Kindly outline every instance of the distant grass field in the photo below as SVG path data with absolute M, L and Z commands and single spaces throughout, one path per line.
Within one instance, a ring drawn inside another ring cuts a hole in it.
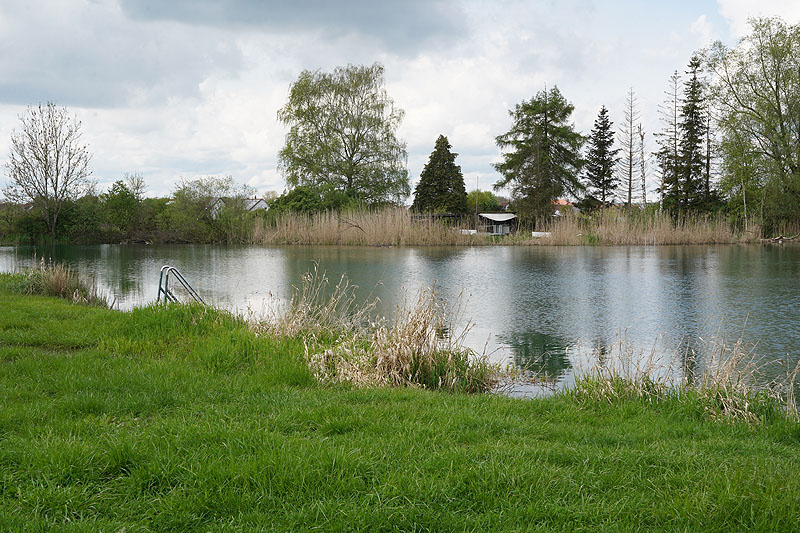
M 0 274 L 0 530 L 118 531 L 389 530 L 420 531 L 552 530 L 746 530 L 797 531 L 800 503 L 800 425 L 778 417 L 757 425 L 709 420 L 700 404 L 677 399 L 652 403 L 630 398 L 609 402 L 588 401 L 572 393 L 541 400 L 516 400 L 498 396 L 438 393 L 411 388 L 322 387 L 314 381 L 304 360 L 302 340 L 253 336 L 246 323 L 221 312 L 194 307 L 145 308 L 123 313 L 47 297 L 16 294 L 15 277 Z

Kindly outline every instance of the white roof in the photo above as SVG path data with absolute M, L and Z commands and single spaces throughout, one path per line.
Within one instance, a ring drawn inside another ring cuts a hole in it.
M 480 213 L 479 216 L 483 217 L 490 220 L 497 222 L 503 222 L 511 220 L 517 217 L 512 213 Z

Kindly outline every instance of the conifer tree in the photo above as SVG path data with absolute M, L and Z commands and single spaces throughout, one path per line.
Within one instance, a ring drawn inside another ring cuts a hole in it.
M 705 151 L 704 146 L 708 124 L 706 115 L 704 87 L 702 81 L 698 76 L 701 66 L 700 58 L 694 55 L 689 62 L 688 78 L 684 84 L 683 101 L 679 126 L 680 137 L 678 159 L 681 184 L 680 189 L 679 210 L 684 211 L 698 207 L 703 204 L 704 192 Z
M 587 186 L 593 194 L 597 195 L 604 206 L 608 203 L 619 185 L 619 178 L 614 169 L 618 163 L 620 148 L 614 148 L 614 133 L 612 129 L 613 123 L 609 120 L 607 107 L 602 106 L 596 119 L 588 141 L 589 146 L 586 164 L 586 174 Z
M 516 105 L 510 114 L 514 122 L 510 130 L 496 138 L 496 144 L 504 151 L 501 162 L 493 165 L 503 176 L 495 185 L 495 189 L 510 186 L 515 209 L 522 220 L 531 221 L 550 214 L 551 201 L 566 193 L 576 196 L 584 189 L 579 177 L 584 162 L 580 153 L 584 140 L 583 136 L 575 130 L 570 120 L 574 107 L 566 100 L 556 86 L 549 90 L 540 91 L 534 98 Z
M 411 208 L 416 211 L 439 213 L 467 213 L 467 196 L 463 177 L 460 166 L 455 164 L 456 153 L 450 151 L 451 146 L 448 140 L 444 135 L 440 135 L 436 141 L 434 150 L 431 155 L 420 176 L 420 180 L 415 190 L 415 198 Z

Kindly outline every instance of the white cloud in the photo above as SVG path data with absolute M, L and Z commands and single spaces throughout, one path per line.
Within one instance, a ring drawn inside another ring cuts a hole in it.
M 690 27 L 690 31 L 699 37 L 701 46 L 706 46 L 712 43 L 716 38 L 715 33 L 706 15 L 700 15 Z
M 63 2 L 55 0 L 5 0 L 0 13 L 0 107 L 0 160 L 7 156 L 7 139 L 26 105 L 49 99 L 68 107 L 83 121 L 97 179 L 107 185 L 128 172 L 142 172 L 152 194 L 168 194 L 180 176 L 229 175 L 262 191 L 285 189 L 276 162 L 286 132 L 275 116 L 288 95 L 288 87 L 303 69 L 326 69 L 349 63 L 384 62 L 388 93 L 407 112 L 399 134 L 408 142 L 410 178 L 415 183 L 440 133 L 448 136 L 469 186 L 489 187 L 499 178 L 491 165 L 500 155 L 493 139 L 511 126 L 508 110 L 547 86 L 558 85 L 565 97 L 575 105 L 574 120 L 578 130 L 589 132 L 600 105 L 606 105 L 618 126 L 627 89 L 632 85 L 638 96 L 645 130 L 652 133 L 659 128 L 656 110 L 672 70 L 683 71 L 692 52 L 730 25 L 738 29 L 748 15 L 778 12 L 795 23 L 800 15 L 800 3 L 764 0 L 755 7 L 746 1 L 718 0 L 719 14 L 709 0 L 698 3 L 572 1 L 538 3 L 514 0 L 492 3 L 470 0 L 435 3 L 432 11 L 420 0 L 400 14 L 396 4 L 355 0 L 344 4 L 343 11 L 321 9 L 310 19 L 283 6 L 273 21 L 263 2 L 238 0 L 222 15 L 214 1 L 161 3 L 155 0 L 114 0 Z M 360 7 L 366 10 L 361 19 L 343 16 Z M 0 170 L 0 188 L 6 181 Z
M 792 24 L 800 23 L 800 2 L 793 0 L 717 0 L 720 14 L 726 19 L 729 24 L 731 32 L 735 37 L 741 37 L 749 32 L 748 18 L 763 16 L 777 16 Z

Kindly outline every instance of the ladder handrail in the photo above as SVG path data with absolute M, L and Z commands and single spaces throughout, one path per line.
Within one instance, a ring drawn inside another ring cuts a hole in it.
M 178 301 L 174 294 L 169 288 L 169 278 L 171 273 L 180 282 L 194 300 L 199 303 L 205 305 L 205 301 L 180 272 L 178 269 L 169 265 L 165 265 L 161 267 L 157 299 L 157 303 L 160 302 L 161 295 L 164 294 L 164 303 L 173 302 Z

